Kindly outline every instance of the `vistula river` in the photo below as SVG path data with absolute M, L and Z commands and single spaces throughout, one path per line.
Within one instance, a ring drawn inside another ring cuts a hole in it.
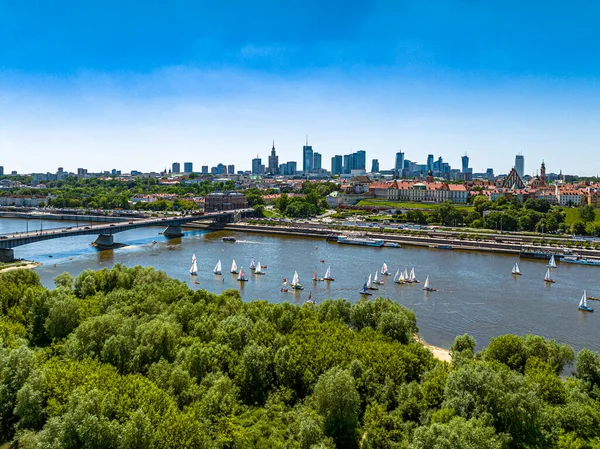
M 386 283 L 371 297 L 384 296 L 415 311 L 421 336 L 431 344 L 448 348 L 456 335 L 468 333 L 475 338 L 479 347 L 487 345 L 492 337 L 508 333 L 541 335 L 570 345 L 577 351 L 584 347 L 600 352 L 600 302 L 590 300 L 588 304 L 599 309 L 596 313 L 583 313 L 576 308 L 585 288 L 589 295 L 600 296 L 600 268 L 560 263 L 553 273 L 556 284 L 546 285 L 543 279 L 547 269 L 545 261 L 518 260 L 523 276 L 511 276 L 511 269 L 517 258 L 510 256 L 452 250 L 443 250 L 405 246 L 401 248 L 374 248 L 330 243 L 318 238 L 283 237 L 250 233 L 236 233 L 187 230 L 182 238 L 168 239 L 159 234 L 161 228 L 144 228 L 115 234 L 115 241 L 127 245 L 119 249 L 100 251 L 91 246 L 94 236 L 68 237 L 36 243 L 15 248 L 15 257 L 43 263 L 36 270 L 45 286 L 53 288 L 53 278 L 64 270 L 75 276 L 85 269 L 98 269 L 116 264 L 152 266 L 185 283 L 192 289 L 205 289 L 217 293 L 227 289 L 238 289 L 245 301 L 263 299 L 273 302 L 303 303 L 311 292 L 317 302 L 329 298 L 344 298 L 354 303 L 362 297 L 358 292 L 369 273 L 374 274 L 386 261 L 390 271 L 413 267 L 421 284 L 396 285 L 390 276 L 386 277 Z M 69 222 L 11 219 L 0 219 L 0 234 L 43 228 L 47 229 L 77 225 Z M 280 288 L 283 277 L 290 281 L 296 269 L 305 289 L 299 292 L 281 293 Z M 249 281 L 241 284 L 228 272 L 234 258 L 239 268 L 243 266 Z M 252 257 L 267 267 L 265 276 L 256 276 L 248 268 Z M 336 281 L 312 283 L 314 269 L 321 278 L 329 266 Z M 193 252 L 197 258 L 199 273 L 195 279 L 188 275 Z M 429 293 L 421 290 L 427 274 L 438 291 Z M 216 276 L 211 272 L 218 260 L 222 261 L 224 276 Z M 222 236 L 231 235 L 238 240 L 234 243 L 222 242 Z

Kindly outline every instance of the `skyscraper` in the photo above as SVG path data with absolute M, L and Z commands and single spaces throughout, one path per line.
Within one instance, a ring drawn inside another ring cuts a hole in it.
M 235 166 L 233 165 L 228 165 L 227 167 L 227 171 L 229 175 L 235 174 Z
M 343 173 L 346 174 L 350 174 L 352 169 L 354 169 L 354 161 L 353 154 L 343 155 Z
M 343 167 L 343 159 L 341 155 L 337 155 L 331 158 L 331 174 L 334 175 L 338 175 L 342 173 Z
M 192 173 L 193 171 L 193 163 L 191 162 L 184 162 L 184 173 Z
M 273 140 L 273 145 L 272 147 L 271 154 L 268 158 L 268 168 L 270 173 L 273 174 L 278 174 L 279 170 L 278 157 L 276 154 L 275 149 L 274 142 Z
M 395 167 L 394 167 L 397 174 L 397 176 L 401 177 L 403 176 L 404 162 L 404 153 L 402 152 L 397 152 L 396 155 L 395 163 Z
M 379 163 L 378 159 L 373 159 L 372 162 L 371 173 L 378 173 L 379 171 Z
M 178 162 L 174 162 L 172 165 L 172 173 L 179 173 L 181 172 L 180 167 L 180 163 Z
M 427 158 L 427 166 L 426 168 L 428 172 L 431 171 L 433 172 L 434 166 L 434 156 L 433 154 L 429 154 Z
M 461 157 L 462 163 L 462 173 L 465 174 L 469 172 L 469 159 L 467 155 L 465 153 L 465 155 Z
M 519 154 L 515 156 L 515 164 L 514 166 L 515 170 L 521 179 L 524 175 L 524 156 L 521 154 Z
M 260 175 L 264 174 L 264 167 L 262 164 L 262 160 L 258 156 L 252 160 L 252 174 Z
M 322 166 L 322 157 L 320 153 L 316 152 L 314 152 L 313 157 L 313 169 L 314 171 L 318 171 L 321 170 Z
M 202 175 L 203 174 L 208 174 L 209 172 L 209 166 L 205 165 L 204 164 L 201 168 Z
M 313 171 L 314 165 L 314 158 L 312 146 L 308 146 L 308 137 L 307 137 L 305 146 L 303 146 L 303 169 L 304 173 L 308 173 Z
M 360 150 L 355 153 L 356 156 L 355 169 L 359 169 L 366 170 L 366 153 L 364 150 Z

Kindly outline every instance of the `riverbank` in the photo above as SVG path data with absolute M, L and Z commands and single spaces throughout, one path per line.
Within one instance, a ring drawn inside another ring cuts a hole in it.
M 415 336 L 416 341 L 431 351 L 434 357 L 439 360 L 450 363 L 452 362 L 451 353 L 449 350 L 429 344 L 424 340 L 417 334 Z
M 3 264 L 0 269 L 0 273 L 1 273 L 18 269 L 33 269 L 42 265 L 42 264 L 38 262 L 28 261 L 19 261 L 12 264 Z

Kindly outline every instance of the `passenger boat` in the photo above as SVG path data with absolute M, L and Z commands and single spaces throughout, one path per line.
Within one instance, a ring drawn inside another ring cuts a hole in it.
M 299 277 L 296 271 L 295 270 L 294 275 L 292 281 L 290 284 L 290 287 L 295 290 L 303 290 L 303 287 L 300 282 Z
M 381 270 L 381 274 L 385 276 L 389 276 L 390 274 L 388 270 L 388 267 L 386 263 L 384 261 Z
M 559 254 L 554 254 L 547 252 L 536 250 L 521 250 L 519 254 L 519 258 L 530 258 L 546 260 L 550 260 L 553 255 L 554 255 L 556 259 L 561 259 L 563 256 Z
M 583 311 L 592 312 L 595 310 L 587 305 L 586 291 L 584 289 L 583 295 L 580 301 L 578 309 Z
M 552 255 L 548 264 L 548 267 L 553 268 L 557 268 L 557 264 L 556 264 L 554 255 Z
M 326 281 L 332 281 L 336 280 L 331 276 L 331 270 L 329 265 L 328 268 L 323 279 Z
M 235 237 L 234 237 L 228 236 L 230 237 L 223 237 L 222 240 L 224 242 L 236 242 L 236 241 Z
M 237 268 L 237 266 L 235 260 L 234 261 L 233 259 L 232 264 L 230 271 L 231 274 L 238 274 L 239 272 Z
M 438 247 L 436 248 L 441 249 L 449 250 L 453 249 L 452 245 L 449 245 L 441 244 L 436 246 Z
M 429 276 L 427 276 L 424 285 L 423 290 L 430 292 L 437 291 L 435 288 L 430 287 L 429 280 Z
M 216 265 L 214 269 L 213 268 L 213 273 L 216 275 L 220 275 L 222 274 L 222 270 L 221 261 L 219 260 Z
M 252 257 L 249 267 L 251 271 L 252 270 L 254 271 L 256 269 L 256 265 L 254 257 Z
M 254 270 L 255 275 L 264 275 L 265 273 L 262 269 L 260 262 L 261 261 L 259 261 L 256 266 L 255 271 Z
M 361 295 L 370 296 L 372 295 L 372 293 L 368 291 L 368 289 L 367 282 L 365 282 L 362 287 L 360 291 L 359 292 Z
M 515 275 L 522 275 L 522 273 L 520 271 L 519 267 L 517 263 L 515 263 L 512 270 L 512 274 Z
M 370 273 L 368 279 L 366 283 L 366 288 L 369 290 L 378 290 L 378 287 L 372 283 L 372 277 Z
M 355 237 L 339 236 L 337 242 L 341 244 L 351 244 L 365 246 L 380 247 L 384 246 L 384 241 L 380 239 L 376 239 L 359 237 Z
M 197 275 L 198 270 L 197 265 L 197 263 L 195 253 L 194 253 L 192 257 L 192 265 L 189 271 L 191 275 Z
M 548 268 L 546 274 L 544 278 L 544 281 L 547 283 L 555 283 L 555 282 L 550 276 L 550 268 Z
M 240 282 L 247 282 L 248 280 L 245 276 L 245 274 L 243 268 L 242 266 L 239 272 L 239 276 L 238 274 L 237 281 Z
M 600 260 L 596 259 L 589 259 L 576 256 L 564 256 L 561 260 L 562 262 L 569 263 L 585 265 L 594 266 L 600 266 Z
M 391 242 L 385 242 L 384 245 L 386 247 L 397 248 L 401 248 L 401 245 L 399 243 Z

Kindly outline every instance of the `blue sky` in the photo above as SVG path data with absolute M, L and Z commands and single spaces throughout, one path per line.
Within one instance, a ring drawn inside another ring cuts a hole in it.
M 393 1 L 173 1 L 119 2 L 0 0 L 0 166 L 21 172 L 53 171 L 60 165 L 71 171 L 80 166 L 93 170 L 159 170 L 174 161 L 213 165 L 221 162 L 249 169 L 251 158 L 259 154 L 265 161 L 274 138 L 281 161 L 300 160 L 305 134 L 328 168 L 331 156 L 365 148 L 368 159 L 378 158 L 382 168 L 392 167 L 395 152 L 402 148 L 407 158 L 424 163 L 429 152 L 458 168 L 461 154 L 468 153 L 475 172 L 492 166 L 498 174 L 509 170 L 518 151 L 525 155 L 526 171 L 533 174 L 543 158 L 549 171 L 594 175 L 600 172 L 598 153 L 600 146 L 600 3 L 588 1 Z

